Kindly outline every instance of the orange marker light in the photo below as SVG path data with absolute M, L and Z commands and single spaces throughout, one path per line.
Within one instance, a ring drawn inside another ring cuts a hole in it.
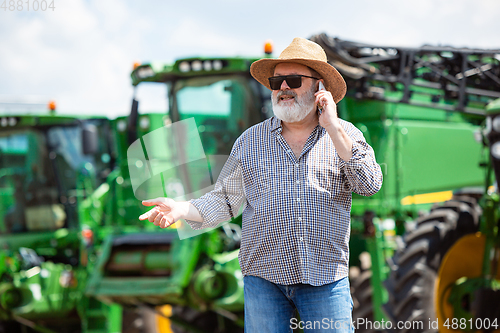
M 56 109 L 56 102 L 52 100 L 50 101 L 49 101 L 48 105 L 48 109 L 51 111 L 55 111 Z
M 90 247 L 93 243 L 93 231 L 89 229 L 83 229 L 82 231 L 82 235 L 84 243 L 87 247 Z
M 133 66 L 133 70 L 134 70 L 142 64 L 139 62 L 134 62 Z
M 273 44 L 272 40 L 266 40 L 264 47 L 264 50 L 265 54 L 272 54 L 273 50 Z

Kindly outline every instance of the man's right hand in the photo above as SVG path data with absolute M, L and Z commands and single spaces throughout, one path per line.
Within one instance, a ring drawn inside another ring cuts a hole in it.
M 185 212 L 183 212 L 181 203 L 176 203 L 173 199 L 160 197 L 155 199 L 141 201 L 144 206 L 156 206 L 146 213 L 139 216 L 139 220 L 148 220 L 156 226 L 160 226 L 162 228 L 166 228 L 172 225 L 183 216 Z
M 162 228 L 166 228 L 172 225 L 181 218 L 189 219 L 194 221 L 201 222 L 202 218 L 196 208 L 189 202 L 177 202 L 170 198 L 161 197 L 154 199 L 141 201 L 144 206 L 156 206 L 152 209 L 138 217 L 141 220 L 148 220 L 156 226 L 160 226 Z

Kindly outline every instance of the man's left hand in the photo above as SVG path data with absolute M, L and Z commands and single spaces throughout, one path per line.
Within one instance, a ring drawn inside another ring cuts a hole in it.
M 319 124 L 324 128 L 325 128 L 332 140 L 339 156 L 345 161 L 349 161 L 352 156 L 352 148 L 353 144 L 352 139 L 348 136 L 343 128 L 340 124 L 337 114 L 337 110 L 336 105 L 330 92 L 325 90 L 321 90 L 315 93 L 316 99 L 315 101 L 318 106 L 322 107 L 322 112 L 319 118 Z
M 332 96 L 330 92 L 326 90 L 321 90 L 315 93 L 315 98 L 316 96 L 315 103 L 323 110 L 319 116 L 319 122 L 321 126 L 327 129 L 335 125 L 339 125 L 337 113 L 337 108 Z

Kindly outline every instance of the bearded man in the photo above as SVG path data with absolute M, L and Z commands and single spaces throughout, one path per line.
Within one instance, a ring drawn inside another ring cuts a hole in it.
M 346 85 L 341 75 L 327 62 L 324 50 L 318 44 L 296 37 L 277 59 L 262 59 L 251 64 L 251 73 L 254 78 L 272 91 L 273 109 L 275 116 L 247 129 L 235 142 L 230 157 L 235 162 L 217 182 L 214 190 L 198 199 L 187 202 L 178 202 L 165 198 L 144 201 L 143 205 L 156 206 L 141 217 L 164 229 L 183 217 L 195 229 L 214 227 L 220 222 L 228 220 L 241 204 L 245 204 L 242 217 L 242 235 L 239 261 L 244 278 L 245 332 L 287 332 L 299 327 L 311 332 L 320 331 L 353 332 L 351 323 L 352 307 L 348 278 L 351 197 L 353 192 L 366 196 L 375 194 L 382 186 L 382 174 L 371 147 L 367 144 L 361 132 L 350 123 L 338 118 L 336 105 L 346 94 Z M 294 317 L 295 310 L 300 315 L 300 321 Z M 325 85 L 326 90 L 320 90 L 320 83 Z

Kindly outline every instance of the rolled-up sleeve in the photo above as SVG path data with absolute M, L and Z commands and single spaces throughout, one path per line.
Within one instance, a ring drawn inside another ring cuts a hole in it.
M 236 217 L 241 206 L 245 199 L 243 188 L 242 170 L 237 154 L 237 144 L 235 144 L 232 151 L 221 172 L 215 184 L 214 189 L 201 197 L 190 201 L 198 210 L 203 220 L 202 222 L 198 222 L 186 220 L 187 223 L 195 230 L 207 228 L 214 228 L 220 223 L 230 220 L 232 217 Z
M 343 122 L 347 134 L 349 135 L 353 142 L 352 151 L 352 157 L 347 161 L 340 159 L 340 168 L 344 174 L 347 182 L 352 192 L 364 196 L 369 196 L 373 195 L 379 191 L 382 185 L 383 178 L 380 166 L 376 161 L 373 149 L 366 141 L 361 131 L 349 123 Z

